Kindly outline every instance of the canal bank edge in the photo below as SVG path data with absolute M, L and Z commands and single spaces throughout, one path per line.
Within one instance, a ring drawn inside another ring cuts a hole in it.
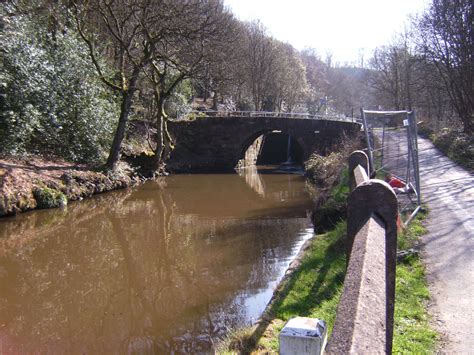
M 217 346 L 217 353 L 278 353 L 278 336 L 286 321 L 295 316 L 305 316 L 322 319 L 327 323 L 329 336 L 331 333 L 344 280 L 346 266 L 344 244 L 346 225 L 344 221 L 339 221 L 330 232 L 316 235 L 305 243 L 279 285 L 261 318 L 253 326 L 236 330 Z M 425 276 L 425 269 L 419 254 L 420 238 L 426 231 L 423 224 L 427 214 L 422 212 L 398 238 L 398 253 L 396 287 L 395 317 L 393 353 L 427 353 L 434 352 L 439 336 L 432 328 L 428 311 L 430 296 Z M 341 183 L 330 190 L 329 196 L 336 196 L 342 189 Z M 322 206 L 335 206 L 335 202 L 329 197 Z
M 9 158 L 0 158 L 0 217 L 7 216 L 39 208 L 46 208 L 63 207 L 70 201 L 80 200 L 96 194 L 136 185 L 142 181 L 127 164 L 121 163 L 116 171 L 108 174 L 97 171 L 88 170 L 87 166 L 77 165 L 61 161 L 50 161 L 39 157 L 27 158 L 29 159 Z
M 278 353 L 278 335 L 284 324 L 288 319 L 294 316 L 308 316 L 307 309 L 315 306 L 317 302 L 322 302 L 318 317 L 325 320 L 331 329 L 334 321 L 336 310 L 344 279 L 345 269 L 345 257 L 344 240 L 346 225 L 344 221 L 331 225 L 332 230 L 322 234 L 316 234 L 304 243 L 296 257 L 290 264 L 284 276 L 276 288 L 273 295 L 261 317 L 254 325 L 232 331 L 229 336 L 216 346 L 216 352 L 220 354 L 246 354 L 263 352 Z M 339 203 L 340 199 L 345 200 L 348 194 L 347 181 L 344 177 L 348 176 L 347 171 L 337 173 L 334 178 L 327 180 L 323 186 L 319 185 L 316 209 L 324 211 L 323 214 L 331 217 L 344 214 L 345 205 Z M 319 162 L 325 162 L 329 168 L 323 171 L 333 173 L 343 167 L 340 163 L 344 160 L 335 159 L 335 155 L 343 155 L 335 152 L 329 159 L 314 158 Z M 322 293 L 319 297 L 311 292 L 311 285 L 318 286 L 314 281 L 314 275 L 318 278 Z M 315 218 L 315 221 L 320 221 L 325 227 L 330 224 L 324 222 L 324 217 Z M 308 177 L 314 183 L 315 179 Z
M 216 352 L 225 354 L 230 353 L 251 353 L 255 350 L 261 350 L 278 353 L 278 335 L 286 320 L 292 316 L 307 314 L 299 312 L 290 312 L 289 317 L 278 318 L 279 310 L 286 308 L 282 304 L 288 296 L 294 295 L 296 302 L 288 308 L 303 311 L 308 302 L 313 303 L 318 298 L 314 297 L 304 302 L 300 302 L 299 298 L 303 292 L 296 287 L 298 276 L 308 272 L 315 276 L 319 270 L 325 279 L 320 282 L 325 285 L 330 279 L 332 282 L 331 287 L 332 291 L 329 298 L 327 294 L 323 298 L 331 301 L 323 303 L 328 308 L 326 317 L 318 316 L 326 321 L 335 316 L 337 306 L 344 279 L 345 267 L 344 240 L 346 225 L 342 219 L 346 210 L 345 202 L 349 193 L 347 169 L 343 169 L 343 164 L 352 149 L 360 144 L 360 139 L 340 144 L 326 157 L 313 153 L 310 158 L 305 164 L 306 177 L 310 182 L 309 186 L 316 198 L 313 217 L 316 232 L 327 231 L 323 234 L 316 234 L 304 243 L 294 260 L 290 264 L 284 276 L 275 289 L 274 293 L 260 319 L 252 326 L 234 330 L 222 341 L 216 347 Z M 331 263 L 336 263 L 338 267 L 329 267 Z M 329 324 L 332 330 L 333 319 Z M 327 265 L 321 269 L 321 264 Z

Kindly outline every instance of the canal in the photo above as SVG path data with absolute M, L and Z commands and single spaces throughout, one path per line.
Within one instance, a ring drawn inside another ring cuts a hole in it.
M 303 244 L 313 233 L 310 216 L 313 205 L 305 186 L 304 177 L 294 174 L 257 174 L 254 170 L 248 169 L 240 174 L 177 175 L 146 183 L 139 187 L 100 195 L 87 200 L 71 204 L 64 210 L 39 210 L 0 220 L 0 353 L 137 353 L 208 352 L 214 342 L 233 329 L 249 325 L 259 317 L 272 295 L 274 289 Z

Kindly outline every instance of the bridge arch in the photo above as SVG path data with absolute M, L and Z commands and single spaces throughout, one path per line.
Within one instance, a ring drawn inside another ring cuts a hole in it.
M 229 115 L 224 117 L 214 116 L 200 117 L 192 121 L 185 121 L 169 122 L 169 129 L 175 141 L 175 148 L 167 162 L 167 166 L 170 171 L 200 171 L 204 172 L 227 171 L 233 170 L 248 148 L 259 136 L 277 130 L 287 134 L 293 138 L 301 148 L 304 162 L 313 151 L 324 152 L 344 135 L 348 136 L 360 131 L 360 125 L 354 122 L 318 119 L 307 119 L 299 118 L 258 116 L 242 117 Z
M 310 153 L 307 153 L 305 149 L 306 148 L 304 140 L 300 137 L 289 130 L 284 129 L 282 130 L 278 129 L 274 129 L 268 128 L 269 129 L 260 130 L 253 132 L 245 138 L 243 139 L 242 143 L 239 148 L 236 155 L 236 162 L 244 158 L 249 148 L 256 143 L 257 139 L 261 137 L 263 138 L 263 146 L 256 148 L 261 151 L 265 146 L 266 142 L 264 137 L 268 137 L 271 133 L 277 134 L 281 134 L 285 136 L 290 138 L 294 144 L 296 143 L 297 147 L 293 147 L 293 151 L 298 151 L 295 163 L 303 163 L 305 159 Z

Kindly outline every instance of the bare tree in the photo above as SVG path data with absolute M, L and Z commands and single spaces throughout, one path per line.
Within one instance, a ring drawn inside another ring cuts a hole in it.
M 375 70 L 370 76 L 369 83 L 372 87 L 378 91 L 378 96 L 381 102 L 386 102 L 392 108 L 396 110 L 405 109 L 412 109 L 413 102 L 414 70 L 416 61 L 416 57 L 411 50 L 405 38 L 398 43 L 377 48 L 374 52 L 373 56 L 370 61 L 370 67 Z
M 322 61 L 314 49 L 306 49 L 301 52 L 301 57 L 305 68 L 306 76 L 306 80 L 309 86 L 305 99 L 308 112 L 312 114 L 318 114 L 326 104 L 326 100 L 328 93 L 329 83 L 328 76 L 329 66 Z
M 156 104 L 156 124 L 158 133 L 154 164 L 157 170 L 173 147 L 172 141 L 167 129 L 167 121 L 168 117 L 165 111 L 165 103 L 179 84 L 185 79 L 198 77 L 204 72 L 206 68 L 211 67 L 222 58 L 217 55 L 232 39 L 233 33 L 232 29 L 233 17 L 223 6 L 222 1 L 170 1 L 151 8 L 153 15 L 141 22 L 145 35 L 145 40 L 153 44 L 152 59 L 144 72 L 151 83 Z
M 286 110 L 290 112 L 300 103 L 303 102 L 308 89 L 308 85 L 306 79 L 306 75 L 305 68 L 299 55 L 290 44 L 276 42 L 276 53 L 274 78 L 272 81 L 273 93 L 276 105 L 279 111 Z
M 474 32 L 473 28 L 474 18 L 474 13 L 472 0 L 433 0 L 430 8 L 422 17 L 418 23 L 419 43 L 420 48 L 425 55 L 428 61 L 436 67 L 444 83 L 451 102 L 462 122 L 466 133 L 474 133 Z
M 268 36 L 264 27 L 260 22 L 252 22 L 247 24 L 246 43 L 246 66 L 247 82 L 249 86 L 252 97 L 255 110 L 262 110 L 264 107 L 265 100 L 269 92 L 269 87 L 274 76 L 276 55 L 275 44 L 274 40 Z
M 239 95 L 246 81 L 244 66 L 245 58 L 244 43 L 245 29 L 242 23 L 236 19 L 232 18 L 228 18 L 226 25 L 226 34 L 222 37 L 226 40 L 221 40 L 219 46 L 211 46 L 209 56 L 212 60 L 206 60 L 205 66 L 203 66 L 203 70 L 197 77 L 197 81 L 204 95 L 204 102 L 212 92 L 213 95 L 213 102 L 212 106 L 214 110 L 218 110 L 218 103 L 223 102 L 227 98 L 233 98 L 238 100 Z
M 167 131 L 167 116 L 165 112 L 165 103 L 179 84 L 184 80 L 197 75 L 208 62 L 212 61 L 212 48 L 224 40 L 228 21 L 233 17 L 224 8 L 220 0 L 201 1 L 197 0 L 182 1 L 120 0 L 94 0 L 75 6 L 75 18 L 80 35 L 88 45 L 91 58 L 102 81 L 112 89 L 120 93 L 122 101 L 118 126 L 107 162 L 107 167 L 113 169 L 120 158 L 120 151 L 135 93 L 142 77 L 151 84 L 156 110 L 157 146 L 155 152 L 155 168 L 159 167 L 167 151 L 172 149 L 171 138 Z M 114 69 L 114 73 L 108 75 L 104 62 Z
M 459 126 L 459 118 L 455 112 L 448 93 L 439 72 L 433 63 L 421 57 L 415 65 L 416 80 L 418 84 L 414 93 L 414 104 L 419 115 L 430 122 L 430 126 L 436 131 L 440 128 L 447 126 Z
M 153 52 L 153 44 L 143 40 L 143 33 L 140 22 L 147 13 L 142 7 L 139 1 L 127 0 L 94 0 L 83 2 L 73 2 L 75 19 L 78 32 L 89 48 L 89 53 L 99 77 L 107 86 L 120 95 L 121 103 L 118 124 L 106 164 L 107 169 L 115 169 L 120 157 L 121 146 L 125 133 L 126 126 L 131 109 L 140 74 L 151 61 Z

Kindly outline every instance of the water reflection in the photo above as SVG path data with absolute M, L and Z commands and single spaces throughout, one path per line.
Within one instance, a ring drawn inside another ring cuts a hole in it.
M 238 170 L 238 174 L 245 179 L 245 181 L 249 187 L 251 187 L 255 192 L 261 196 L 265 197 L 265 188 L 262 181 L 261 176 L 262 175 L 258 174 L 257 168 L 254 164 L 245 168 L 241 169 Z
M 246 184 L 247 179 L 236 175 L 180 175 L 145 184 L 137 189 L 106 194 L 80 203 L 71 203 L 67 210 L 36 211 L 13 218 L 0 220 L 0 353 L 105 353 L 161 353 L 195 351 L 208 351 L 212 340 L 223 335 L 228 329 L 248 324 L 259 316 L 272 294 L 272 290 L 301 245 L 311 234 L 308 215 L 311 203 L 305 190 L 303 177 L 291 175 L 262 175 L 258 177 L 263 194 Z

